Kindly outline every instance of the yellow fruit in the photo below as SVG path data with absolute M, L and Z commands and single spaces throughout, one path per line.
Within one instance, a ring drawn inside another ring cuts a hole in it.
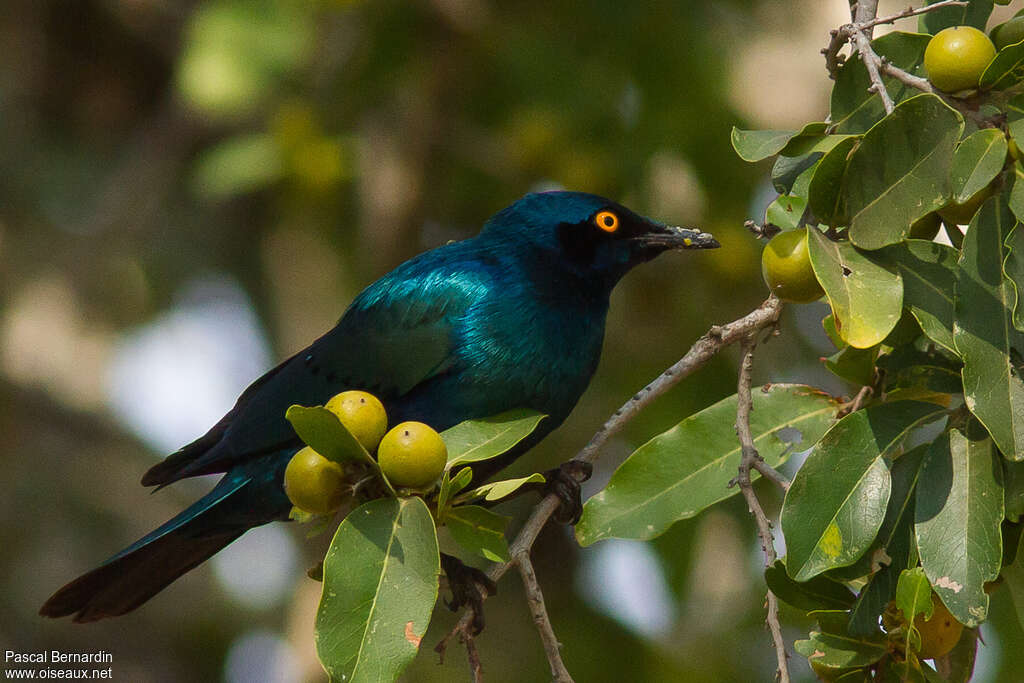
M 1024 17 L 1020 16 L 1016 16 L 1004 23 L 998 25 L 990 32 L 990 36 L 997 50 L 1001 50 L 1009 45 L 1021 42 L 1024 38 Z
M 345 487 L 343 470 L 339 464 L 328 460 L 308 446 L 298 451 L 291 459 L 286 468 L 284 480 L 285 490 L 290 500 L 295 507 L 310 513 L 325 514 L 336 510 L 341 504 Z
M 911 225 L 908 238 L 912 239 L 933 240 L 938 233 L 941 225 L 941 217 L 935 212 L 931 212 L 916 221 Z
M 931 596 L 933 605 L 933 613 L 931 619 L 925 620 L 921 614 L 915 619 L 914 624 L 921 636 L 921 648 L 918 654 L 921 659 L 931 659 L 945 655 L 954 647 L 961 637 L 963 625 L 953 617 L 942 602 L 938 595 L 933 592 Z
M 387 417 L 384 405 L 374 396 L 368 392 L 352 390 L 340 393 L 330 399 L 324 407 L 336 415 L 342 423 L 367 451 L 372 453 L 378 446 L 387 429 Z
M 396 426 L 384 436 L 378 449 L 378 461 L 387 479 L 397 486 L 415 488 L 423 488 L 433 483 L 441 474 L 447 462 L 447 447 L 438 433 L 427 425 L 419 422 L 405 422 Z
M 997 48 L 985 33 L 971 26 L 957 26 L 942 30 L 931 39 L 926 48 L 924 58 L 924 66 L 930 80 L 938 89 L 948 92 L 955 92 L 978 87 L 979 80 L 985 69 L 995 56 Z
M 810 261 L 807 243 L 807 233 L 803 230 L 793 230 L 780 233 L 771 239 L 762 252 L 762 273 L 765 282 L 773 293 L 783 300 L 798 303 L 807 303 L 819 299 L 824 293 L 814 274 Z

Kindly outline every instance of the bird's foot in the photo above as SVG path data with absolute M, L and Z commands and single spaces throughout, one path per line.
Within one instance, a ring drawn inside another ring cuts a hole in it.
M 447 578 L 452 595 L 451 601 L 444 600 L 447 607 L 454 612 L 460 608 L 467 605 L 473 610 L 473 618 L 470 624 L 471 635 L 478 635 L 484 628 L 483 597 L 481 593 L 481 589 L 486 592 L 487 597 L 497 594 L 497 585 L 481 570 L 466 565 L 456 557 L 441 552 L 441 564 Z
M 544 488 L 545 494 L 553 492 L 560 500 L 561 504 L 554 517 L 558 523 L 574 525 L 578 522 L 582 514 L 581 483 L 589 479 L 593 471 L 593 464 L 579 460 L 571 460 L 555 468 L 544 473 L 546 481 Z

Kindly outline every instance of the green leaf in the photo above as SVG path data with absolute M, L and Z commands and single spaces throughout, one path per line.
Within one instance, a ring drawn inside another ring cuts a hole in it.
M 849 567 L 833 570 L 830 575 L 851 580 L 860 576 L 869 575 L 868 583 L 861 591 L 852 610 L 849 629 L 854 635 L 869 635 L 878 631 L 878 618 L 895 595 L 901 571 L 917 564 L 916 548 L 913 544 L 914 494 L 926 445 L 915 449 L 897 458 L 891 469 L 892 488 L 884 519 L 875 540 L 862 558 Z
M 1020 162 L 1015 162 L 1012 166 L 1012 175 L 1008 174 L 1011 184 L 1008 193 L 1008 202 L 1011 210 L 1019 222 L 1024 214 L 1024 169 Z M 1017 145 L 1024 144 L 1024 137 L 1015 139 Z M 1024 127 L 1024 119 L 1021 120 L 1022 127 Z M 1022 136 L 1024 136 L 1024 130 L 1021 130 Z
M 301 440 L 327 459 L 337 462 L 345 462 L 351 460 L 361 460 L 376 464 L 371 456 L 341 422 L 334 413 L 321 406 L 311 407 L 292 405 L 286 410 L 286 417 Z
M 845 380 L 858 385 L 868 385 L 872 383 L 875 362 L 879 348 L 875 346 L 867 349 L 860 349 L 850 346 L 846 346 L 825 359 L 825 365 L 830 372 Z
M 808 188 L 809 203 L 816 218 L 824 224 L 835 226 L 847 224 L 849 220 L 841 192 L 843 180 L 848 164 L 850 156 L 859 143 L 859 138 L 852 137 L 846 139 L 824 155 L 815 169 Z
M 862 667 L 878 662 L 887 652 L 887 647 L 883 640 L 815 631 L 811 631 L 808 640 L 799 640 L 794 643 L 794 649 L 810 661 L 831 668 Z
M 738 488 L 728 488 L 728 482 L 736 475 L 740 460 L 740 448 L 734 429 L 737 401 L 733 395 L 693 415 L 639 447 L 614 473 L 606 488 L 585 502 L 582 518 L 575 528 L 578 541 L 585 546 L 606 538 L 614 537 L 647 540 L 660 534 L 676 521 L 694 516 L 707 507 L 738 493 Z M 833 421 L 837 403 L 832 397 L 802 385 L 775 384 L 752 394 L 751 430 L 759 453 L 771 466 L 778 466 L 795 451 L 804 450 L 814 443 Z
M 776 158 L 771 175 L 773 187 L 780 194 L 787 194 L 796 193 L 796 187 L 803 183 L 805 178 L 809 181 L 809 177 L 822 155 L 817 153 L 794 158 L 781 156 Z
M 790 230 L 795 229 L 807 205 L 806 199 L 799 197 L 781 195 L 767 207 L 765 221 L 784 230 Z
M 1006 519 L 1019 523 L 1024 512 L 1024 462 L 1013 462 L 1003 459 L 1004 473 L 1003 479 L 1004 487 L 1004 511 Z
M 465 494 L 465 499 L 470 500 L 482 498 L 488 501 L 496 501 L 510 496 L 524 485 L 536 483 L 545 483 L 545 476 L 539 473 L 534 473 L 529 476 L 518 478 L 487 483 Z
M 939 9 L 920 15 L 918 19 L 919 30 L 923 33 L 935 34 L 946 28 L 955 26 L 968 25 L 984 31 L 993 7 L 993 0 L 972 0 L 965 6 L 952 6 Z M 940 0 L 929 0 L 926 5 L 934 4 Z
M 442 475 L 440 487 L 437 499 L 438 513 L 439 518 L 443 517 L 452 498 L 469 485 L 472 479 L 472 472 L 471 468 L 467 466 L 460 469 L 456 475 L 452 477 L 449 470 L 445 470 Z
M 859 55 L 854 55 L 843 64 L 837 76 L 831 95 L 831 110 L 830 119 L 833 123 L 832 133 L 863 133 L 886 115 L 880 98 L 868 89 L 872 84 Z M 872 41 L 874 51 L 892 64 L 916 76 L 924 77 L 923 62 L 924 53 L 931 36 L 900 32 L 891 32 Z M 898 103 L 919 93 L 917 89 L 884 76 L 883 81 L 894 102 Z
M 822 609 L 848 609 L 854 603 L 855 595 L 843 585 L 824 576 L 815 577 L 809 581 L 800 583 L 793 580 L 787 574 L 784 561 L 780 559 L 765 570 L 765 579 L 769 589 L 780 599 L 793 606 L 808 611 Z
M 483 419 L 464 421 L 440 433 L 448 449 L 448 468 L 455 465 L 487 460 L 502 455 L 532 433 L 546 416 L 530 409 L 516 409 Z
M 1003 90 L 1019 83 L 1024 79 L 1024 43 L 1017 43 L 1006 47 L 999 51 L 994 58 L 985 69 L 980 78 L 979 83 L 980 87 L 987 90 Z
M 900 319 L 903 301 L 903 285 L 901 275 L 871 260 L 849 243 L 832 241 L 816 229 L 810 229 L 808 243 L 810 259 L 816 276 L 824 289 L 831 305 L 840 335 L 850 345 L 859 348 L 869 348 L 882 342 Z
M 1009 232 L 1005 240 L 1006 256 L 1003 265 L 1003 269 L 1008 281 L 1014 300 L 1012 308 L 1012 319 L 1014 327 L 1018 330 L 1024 330 L 1024 231 L 1018 222 Z
M 786 495 L 781 513 L 781 523 L 788 551 L 787 566 L 790 576 L 799 581 L 805 581 L 827 570 L 848 565 L 859 559 L 875 539 L 884 518 L 890 496 L 891 480 L 886 458 L 892 454 L 912 428 L 942 416 L 944 409 L 928 403 L 901 401 L 875 406 L 849 414 L 834 425 L 823 437 L 797 473 Z
M 987 186 L 1002 170 L 1006 158 L 1008 145 L 1004 134 L 998 129 L 983 129 L 972 134 L 959 143 L 953 156 L 951 171 L 951 178 L 953 199 L 962 205 Z
M 969 683 L 973 676 L 977 653 L 977 648 L 979 637 L 978 629 L 964 628 L 960 638 L 957 643 L 944 659 L 948 666 L 948 672 L 946 676 L 940 679 L 943 683 Z
M 415 656 L 428 625 L 437 598 L 440 567 L 436 530 L 429 509 L 420 497 L 405 498 L 383 498 L 366 503 L 350 513 L 339 526 L 324 560 L 323 590 L 316 620 L 316 648 L 321 662 L 333 681 L 393 681 Z
M 1024 335 L 1014 328 L 1011 318 L 1016 297 L 1012 286 L 1003 275 L 1004 242 L 1017 223 L 1005 202 L 996 197 L 986 202 L 975 216 L 966 235 L 958 267 L 954 333 L 955 346 L 964 363 L 962 372 L 966 405 L 988 430 L 1004 455 L 1013 460 L 1024 459 L 1024 384 L 1011 361 L 1011 355 L 1024 348 Z
M 452 537 L 461 547 L 469 552 L 476 553 L 493 562 L 503 562 L 509 560 L 508 547 L 504 533 L 510 518 L 479 506 L 464 505 L 453 508 L 446 516 L 444 522 Z
M 900 574 L 895 596 L 895 604 L 903 613 L 905 619 L 910 622 L 919 614 L 923 614 L 925 619 L 930 619 L 933 612 L 933 604 L 931 598 L 932 589 L 928 579 L 921 567 L 916 567 L 912 569 L 904 569 Z
M 778 154 L 795 138 L 802 136 L 821 137 L 827 128 L 827 123 L 811 123 L 806 125 L 799 131 L 755 130 L 743 130 L 733 127 L 731 133 L 731 143 L 738 156 L 745 161 L 752 162 L 757 162 Z
M 934 589 L 954 617 L 966 626 L 975 627 L 987 616 L 989 599 L 984 589 L 985 582 L 993 580 L 999 575 L 1002 554 L 1000 525 L 1003 518 L 1003 498 L 1000 461 L 991 440 L 971 441 L 959 431 L 953 430 L 942 435 L 932 443 L 924 462 L 918 484 L 915 509 L 915 530 L 922 566 Z
M 842 193 L 850 219 L 850 240 L 859 247 L 871 250 L 899 242 L 906 238 L 913 223 L 946 204 L 950 194 L 950 175 L 954 149 L 964 127 L 963 117 L 933 94 L 921 94 L 898 105 L 892 113 L 870 129 L 852 154 L 844 177 Z
M 907 240 L 902 243 L 890 246 L 877 252 L 881 262 L 897 268 L 903 279 L 903 304 L 915 318 L 926 336 L 937 344 L 955 353 L 953 336 L 954 300 L 958 252 L 951 247 L 934 242 L 922 240 Z

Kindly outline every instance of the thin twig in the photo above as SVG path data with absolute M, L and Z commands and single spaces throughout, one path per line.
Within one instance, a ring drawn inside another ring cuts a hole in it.
M 742 456 L 735 482 L 739 487 L 757 524 L 759 539 L 763 550 L 766 568 L 772 566 L 777 559 L 771 525 L 752 487 L 750 471 L 761 458 L 756 449 L 750 426 L 750 413 L 752 408 L 751 377 L 754 350 L 757 344 L 756 333 L 751 333 L 741 342 L 741 361 L 738 380 L 736 429 L 741 447 Z M 770 589 L 767 593 L 767 612 L 766 621 L 772 637 L 777 657 L 777 678 L 780 683 L 789 683 L 790 679 L 788 669 L 786 649 L 778 617 L 778 601 Z
M 550 621 L 538 580 L 528 553 L 522 553 L 513 559 L 520 572 L 526 593 L 527 601 L 535 624 L 539 633 L 551 668 L 552 680 L 557 683 L 573 683 L 573 679 L 561 659 L 560 646 Z
M 837 412 L 836 417 L 837 419 L 851 413 L 855 412 L 861 408 L 869 397 L 873 394 L 874 390 L 870 385 L 864 385 L 852 400 L 842 405 Z
M 573 459 L 592 463 L 605 443 L 624 428 L 641 410 L 685 378 L 706 364 L 725 347 L 740 341 L 755 332 L 776 325 L 782 310 L 782 302 L 773 295 L 757 308 L 741 318 L 722 326 L 714 326 L 691 346 L 687 353 L 617 410 Z M 557 494 L 548 494 L 538 503 L 510 546 L 509 551 L 512 558 L 529 552 L 543 527 L 561 504 Z M 467 609 L 457 624 L 437 648 L 439 652 L 454 633 L 466 632 L 473 619 L 472 609 Z M 495 582 L 499 581 L 511 566 L 511 561 L 492 565 L 485 574 Z M 488 596 L 481 591 L 481 600 Z

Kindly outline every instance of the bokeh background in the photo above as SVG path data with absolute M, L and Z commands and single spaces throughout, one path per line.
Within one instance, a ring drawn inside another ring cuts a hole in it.
M 156 459 L 205 431 L 253 378 L 327 330 L 361 288 L 416 252 L 474 234 L 485 218 L 529 190 L 563 187 L 606 194 L 654 217 L 714 232 L 721 251 L 668 255 L 630 275 L 615 293 L 601 368 L 571 419 L 515 470 L 545 469 L 571 456 L 618 405 L 680 355 L 710 324 L 731 320 L 763 300 L 757 242 L 740 227 L 772 198 L 766 167 L 745 165 L 729 149 L 730 126 L 791 128 L 826 115 L 829 85 L 818 50 L 848 14 L 843 0 L 682 2 L 668 3 L 403 0 L 4 0 L 0 5 L 0 629 L 0 650 L 110 651 L 116 681 L 322 681 L 311 638 L 319 585 L 304 576 L 328 540 L 293 524 L 257 529 L 129 616 L 84 626 L 40 619 L 35 610 L 53 590 L 168 518 L 210 486 L 210 480 L 183 482 L 152 496 L 137 481 Z M 737 497 L 647 543 L 608 542 L 580 550 L 564 528 L 548 527 L 534 557 L 568 667 L 579 681 L 769 681 L 775 660 L 763 625 L 761 563 L 751 520 Z M 547 667 L 516 578 L 510 575 L 487 606 L 488 628 L 479 640 L 487 681 L 546 681 Z M 736 355 L 727 353 L 658 402 L 608 447 L 587 491 L 596 490 L 632 449 L 684 417 L 734 391 Z M 757 359 L 757 381 L 809 381 L 840 395 L 849 391 L 824 373 L 817 358 L 831 352 L 819 325 L 823 303 L 787 310 L 783 337 L 763 348 Z M 1011 681 L 1022 668 L 1021 632 L 1006 596 L 999 595 L 986 638 L 977 681 Z M 440 608 L 407 681 L 467 681 L 464 651 L 454 645 L 443 665 L 431 650 L 454 620 Z M 790 643 L 811 625 L 799 611 L 783 612 Z M 529 511 L 525 502 L 505 506 L 519 523 Z M 799 656 L 792 663 L 802 681 L 811 677 Z M 778 495 L 764 488 L 769 507 L 777 511 Z

